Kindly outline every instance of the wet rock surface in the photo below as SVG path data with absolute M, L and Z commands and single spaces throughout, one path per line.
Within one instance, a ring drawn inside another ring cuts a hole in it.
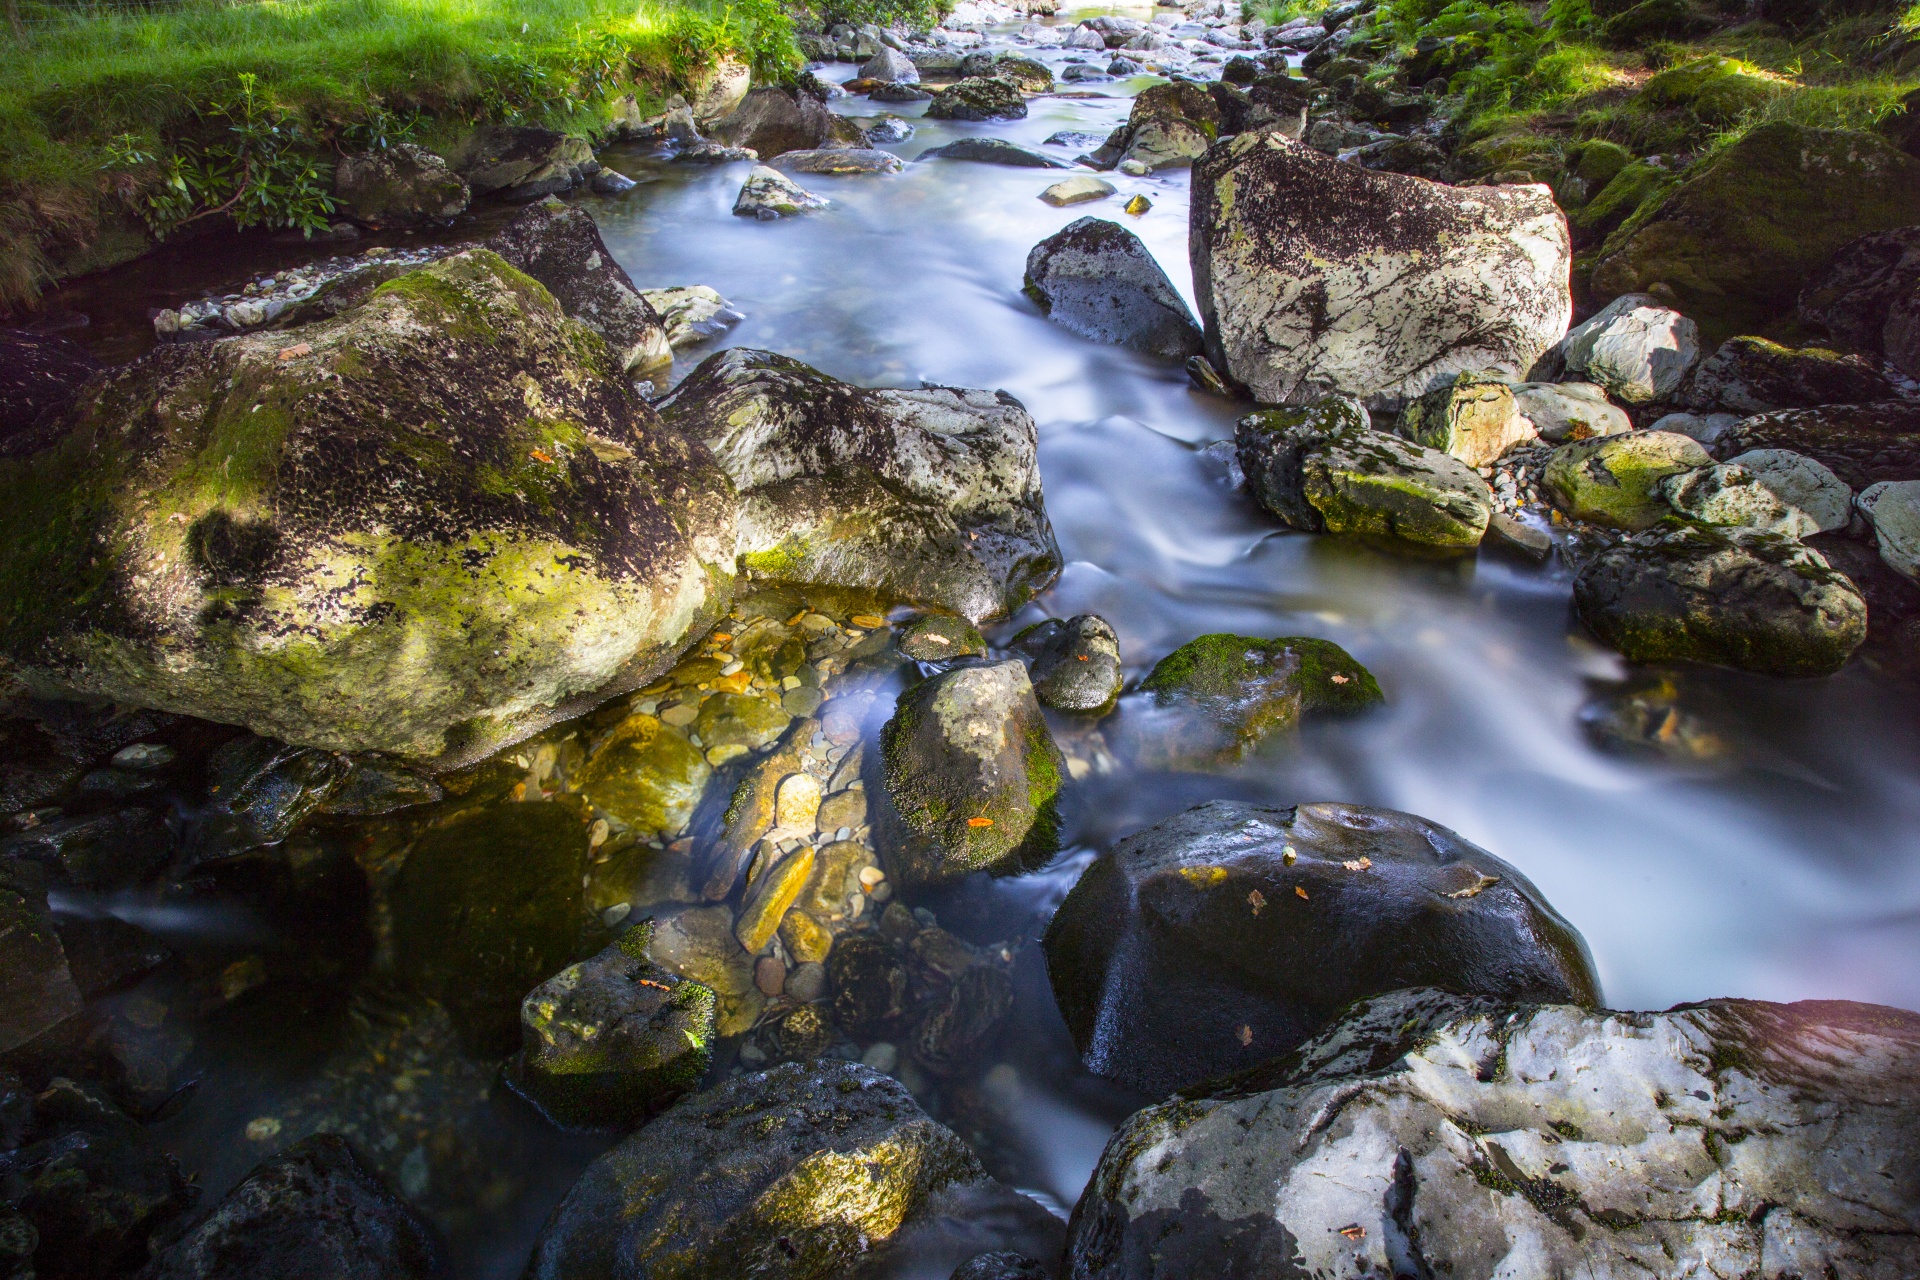
M 962 79 L 939 91 L 928 105 L 925 113 L 928 118 L 967 121 L 987 121 L 1021 119 L 1026 117 L 1028 110 L 1019 81 L 1009 76 L 996 75 Z
M 1039 703 L 1056 710 L 1098 716 L 1106 714 L 1116 705 L 1124 680 L 1118 637 L 1109 624 L 1095 615 L 1087 614 L 1065 619 L 1049 619 L 1024 630 L 1012 638 L 1012 647 L 1030 659 L 1029 674 Z
M 1183 360 L 1201 351 L 1202 335 L 1186 304 L 1144 244 L 1131 231 L 1111 221 L 1090 217 L 1079 219 L 1034 247 L 1027 259 L 1024 290 L 1052 321 L 1095 341 L 1113 343 L 1151 355 Z
M 663 322 L 606 247 L 594 222 L 583 210 L 550 199 L 532 206 L 486 242 L 507 263 L 543 284 L 569 317 L 586 324 L 605 340 L 626 372 L 645 372 L 670 362 L 672 354 Z
M 35 333 L 13 329 L 0 329 L 0 441 L 10 441 L 45 417 L 51 418 L 63 410 L 86 380 L 101 368 L 100 362 L 81 345 L 60 335 Z
M 410 228 L 446 221 L 467 210 L 472 196 L 467 183 L 439 156 L 413 143 L 397 142 L 387 148 L 348 155 L 335 167 L 334 193 L 344 215 L 373 229 Z

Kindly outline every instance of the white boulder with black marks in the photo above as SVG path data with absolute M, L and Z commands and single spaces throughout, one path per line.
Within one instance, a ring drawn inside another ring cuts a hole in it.
M 1920 582 L 1920 481 L 1883 481 L 1870 486 L 1858 494 L 1857 505 L 1862 515 L 1872 524 L 1881 558 L 1892 569 L 1913 581 Z
M 741 188 L 733 210 L 734 215 L 768 221 L 826 207 L 831 201 L 807 191 L 785 175 L 766 165 L 756 164 Z
M 1744 467 L 1762 485 L 1771 491 L 1808 526 L 1800 536 L 1846 528 L 1852 515 L 1853 494 L 1849 486 L 1824 464 L 1805 455 L 1786 449 L 1755 449 L 1740 454 L 1729 460 L 1730 464 Z
M 1583 382 L 1550 383 L 1528 382 L 1516 384 L 1513 389 L 1516 405 L 1521 416 L 1531 422 L 1541 438 L 1555 443 L 1624 433 L 1632 430 L 1632 423 L 1625 411 L 1610 402 L 1604 390 L 1595 384 Z
M 1798 538 L 1818 531 L 1812 520 L 1786 504 L 1752 472 L 1745 467 L 1730 463 L 1721 463 L 1667 476 L 1658 483 L 1659 490 L 1676 513 L 1708 524 L 1752 528 Z
M 1567 334 L 1561 348 L 1567 372 L 1582 375 L 1622 401 L 1635 405 L 1672 399 L 1702 355 L 1696 323 L 1646 294 L 1627 294 L 1615 300 Z

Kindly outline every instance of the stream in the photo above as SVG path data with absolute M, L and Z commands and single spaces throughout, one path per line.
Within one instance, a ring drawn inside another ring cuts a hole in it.
M 672 376 L 727 345 L 780 351 L 859 385 L 993 387 L 1015 395 L 1038 421 L 1045 494 L 1066 567 L 1051 590 L 987 634 L 996 641 L 1040 617 L 1098 613 L 1117 630 L 1130 678 L 1185 641 L 1209 632 L 1327 637 L 1376 674 L 1388 705 L 1361 718 L 1310 723 L 1296 740 L 1224 776 L 1120 773 L 1085 778 L 1076 789 L 1067 853 L 1040 872 L 926 900 L 945 925 L 977 942 L 1036 938 L 1081 867 L 1112 840 L 1208 799 L 1353 802 L 1411 811 L 1448 827 L 1519 867 L 1588 941 L 1610 1006 L 1646 1010 L 1716 996 L 1851 999 L 1920 1009 L 1920 748 L 1911 693 L 1857 659 L 1833 679 L 1790 681 L 1709 669 L 1636 670 L 1583 636 L 1569 611 L 1570 572 L 1486 553 L 1456 563 L 1413 560 L 1275 527 L 1203 449 L 1230 436 L 1241 407 L 1193 390 L 1180 366 L 1088 342 L 1048 322 L 1019 289 L 1032 245 L 1083 215 L 1121 220 L 1141 237 L 1191 302 L 1186 172 L 1111 176 L 1117 196 L 1061 210 L 1035 198 L 1063 173 L 913 157 L 960 136 L 1001 137 L 1067 159 L 1088 147 L 1042 146 L 1058 130 L 1105 135 L 1149 78 L 1063 88 L 1101 95 L 1037 97 L 1025 120 L 981 125 L 919 119 L 923 106 L 836 98 L 833 109 L 857 117 L 897 113 L 918 131 L 888 148 L 910 162 L 898 176 L 798 176 L 831 207 L 769 224 L 729 215 L 747 165 L 665 164 L 640 147 L 612 147 L 601 159 L 640 182 L 622 197 L 582 196 L 609 247 L 641 288 L 709 284 L 747 318 L 720 339 L 682 354 Z M 1037 946 L 1016 959 L 1014 1015 L 969 1089 L 947 1089 L 929 1108 L 979 1147 L 991 1170 L 1063 1214 L 1073 1206 L 1112 1126 L 1143 1101 L 1083 1073 L 1052 1003 Z M 199 1019 L 180 1078 L 199 1084 L 155 1124 L 156 1136 L 198 1178 L 208 1205 L 262 1156 L 259 1117 L 281 1113 L 367 1012 L 317 981 Z M 447 1230 L 460 1276 L 516 1276 L 541 1222 L 608 1137 L 561 1135 L 506 1090 L 492 1090 L 479 1160 L 508 1160 L 513 1173 Z M 75 336 L 111 360 L 139 353 L 147 309 L 335 251 L 259 242 L 237 252 L 183 248 L 63 291 L 52 305 L 93 317 Z M 341 889 L 336 909 L 281 918 L 205 900 L 140 919 L 179 950 L 337 950 L 344 981 L 363 949 L 358 899 Z M 439 1079 L 424 1049 L 413 1094 L 471 1086 Z M 166 1002 L 163 975 L 114 999 Z M 1074 51 L 1011 46 L 1058 69 Z M 1120 210 L 1137 193 L 1153 204 L 1137 218 Z

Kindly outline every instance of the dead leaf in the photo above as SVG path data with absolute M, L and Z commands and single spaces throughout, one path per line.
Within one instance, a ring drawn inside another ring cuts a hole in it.
M 281 350 L 277 353 L 277 359 L 285 361 L 309 354 L 312 349 L 309 343 L 301 343 Z
M 1370 868 L 1372 864 L 1369 857 L 1364 856 L 1357 860 L 1343 861 L 1342 866 L 1349 871 L 1362 871 Z
M 984 828 L 993 826 L 993 820 L 986 817 L 972 817 L 967 820 L 967 825 L 971 828 Z
M 1303 886 L 1295 886 L 1294 892 L 1296 896 L 1304 900 L 1308 899 L 1309 895 Z
M 534 460 L 546 464 L 551 464 L 554 460 L 551 456 L 539 449 L 533 449 L 529 451 L 529 457 Z
M 1243 1047 L 1250 1046 L 1253 1038 L 1250 1026 L 1243 1024 L 1239 1029 L 1238 1034 L 1238 1038 Z
M 1468 899 L 1476 896 L 1488 888 L 1500 882 L 1500 877 L 1486 875 L 1482 872 L 1475 883 L 1462 889 L 1445 894 L 1450 899 Z
M 1350 678 L 1344 674 L 1336 673 L 1329 677 L 1333 683 L 1343 685 L 1349 682 Z
M 1253 915 L 1257 916 L 1266 904 L 1266 900 L 1259 890 L 1255 889 L 1248 894 L 1247 900 L 1251 906 Z
M 1088 655 L 1075 655 L 1077 660 L 1084 662 L 1089 661 Z

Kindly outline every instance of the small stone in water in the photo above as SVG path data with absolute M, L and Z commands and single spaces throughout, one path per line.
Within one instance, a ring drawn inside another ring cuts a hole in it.
M 869 866 L 862 869 L 859 874 L 859 880 L 863 888 L 871 892 L 886 879 L 885 874 L 878 866 Z M 850 834 L 843 828 L 839 838 L 845 840 Z
M 711 766 L 718 767 L 732 760 L 748 754 L 748 748 L 738 744 L 726 744 L 709 749 L 706 753 L 706 758 Z
M 1115 194 L 1116 188 L 1105 180 L 1087 175 L 1080 175 L 1051 185 L 1039 195 L 1042 200 L 1057 208 L 1104 198 Z
M 588 842 L 590 849 L 597 848 L 606 842 L 610 834 L 610 825 L 606 819 L 602 818 L 596 820 L 589 829 Z
M 1124 211 L 1133 215 L 1142 215 L 1152 209 L 1152 203 L 1146 196 L 1137 194 L 1128 201 L 1124 207 Z
M 698 717 L 698 707 L 696 703 L 683 703 L 659 712 L 659 718 L 663 723 L 677 728 L 683 728 L 690 724 Z
M 762 993 L 770 998 L 780 996 L 783 992 L 786 980 L 786 967 L 780 960 L 770 955 L 758 960 L 755 966 L 754 975 L 756 985 Z
M 157 770 L 171 763 L 177 757 L 174 749 L 163 744 L 151 743 L 135 743 L 116 752 L 110 762 L 117 767 L 138 770 Z
M 816 815 L 821 804 L 821 786 L 817 779 L 806 773 L 794 773 L 780 781 L 775 804 L 775 826 L 792 831 L 811 832 L 814 828 Z
M 825 997 L 827 986 L 827 972 L 824 964 L 817 962 L 806 962 L 798 965 L 786 975 L 784 992 L 789 998 L 810 1003 Z
M 281 1133 L 282 1123 L 277 1117 L 268 1116 L 254 1119 L 246 1126 L 245 1135 L 250 1142 L 268 1142 Z
M 603 925 L 610 929 L 618 925 L 630 915 L 632 908 L 631 903 L 623 902 L 610 906 L 603 911 L 601 917 Z
M 883 1074 L 891 1074 L 898 1062 L 898 1050 L 893 1044 L 886 1042 L 877 1042 L 866 1049 L 860 1059 L 864 1065 Z

